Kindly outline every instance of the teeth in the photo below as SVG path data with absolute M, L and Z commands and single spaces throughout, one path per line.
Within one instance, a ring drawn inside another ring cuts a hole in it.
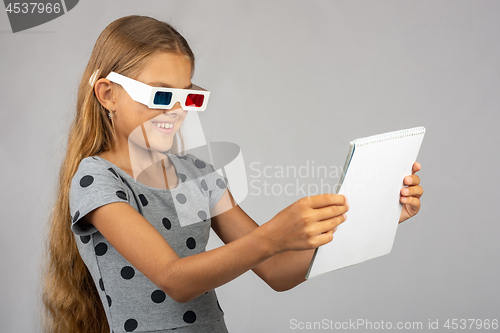
M 156 126 L 161 128 L 165 128 L 168 129 L 173 127 L 173 124 L 167 123 L 152 123 Z

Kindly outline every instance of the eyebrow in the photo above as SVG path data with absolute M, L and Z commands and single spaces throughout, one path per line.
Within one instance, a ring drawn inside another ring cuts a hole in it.
M 174 88 L 170 85 L 162 82 L 151 82 L 146 84 L 155 87 L 159 87 Z M 190 84 L 190 85 L 184 88 L 180 88 L 183 89 L 191 89 L 193 87 L 193 83 Z

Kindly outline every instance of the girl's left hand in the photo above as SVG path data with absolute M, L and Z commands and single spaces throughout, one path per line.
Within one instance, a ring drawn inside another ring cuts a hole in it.
M 409 186 L 401 189 L 400 193 L 400 201 L 404 204 L 402 211 L 399 222 L 400 223 L 406 220 L 415 215 L 419 212 L 420 206 L 421 204 L 419 199 L 423 193 L 423 188 L 419 185 L 420 179 L 415 173 L 421 169 L 420 163 L 415 162 L 412 167 L 412 175 L 404 177 L 404 184 Z

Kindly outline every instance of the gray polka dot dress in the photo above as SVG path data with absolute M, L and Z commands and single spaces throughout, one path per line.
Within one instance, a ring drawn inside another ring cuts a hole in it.
M 80 255 L 91 273 L 105 310 L 111 332 L 151 332 L 158 333 L 175 331 L 179 333 L 196 332 L 227 332 L 222 310 L 214 289 L 186 303 L 176 302 L 119 254 L 94 226 L 87 226 L 79 223 L 82 217 L 98 207 L 115 202 L 127 202 L 154 226 L 181 258 L 205 251 L 211 226 L 210 211 L 221 197 L 226 187 L 227 179 L 219 175 L 210 164 L 191 154 L 180 156 L 167 154 L 174 166 L 180 183 L 176 188 L 168 189 L 153 188 L 139 182 L 112 163 L 98 156 L 87 157 L 82 160 L 71 184 L 70 196 L 71 229 L 74 234 Z

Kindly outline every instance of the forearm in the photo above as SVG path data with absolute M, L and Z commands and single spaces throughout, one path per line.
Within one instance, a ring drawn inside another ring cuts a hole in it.
M 268 283 L 277 291 L 285 291 L 293 288 L 302 282 L 306 281 L 305 277 L 315 250 L 316 249 L 308 249 L 310 250 L 296 251 L 288 251 L 279 253 L 274 256 L 261 265 L 266 265 L 265 269 L 269 280 Z
M 254 231 L 221 247 L 205 252 L 171 261 L 167 264 L 165 269 L 163 289 L 166 293 L 179 302 L 187 302 L 210 290 L 225 284 L 261 263 L 271 257 L 275 254 L 274 249 L 261 235 L 260 230 L 255 229 Z

